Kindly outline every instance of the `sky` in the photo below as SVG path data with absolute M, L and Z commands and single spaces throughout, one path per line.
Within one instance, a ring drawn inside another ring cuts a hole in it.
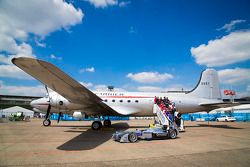
M 65 1 L 59 0 L 26 0 L 22 1 L 16 0 L 0 0 L 0 94 L 41 96 L 45 95 L 44 85 L 26 74 L 11 63 L 11 58 L 23 56 L 36 58 L 51 62 L 58 67 L 91 90 L 104 90 L 109 85 L 113 85 L 117 91 L 128 91 L 159 92 L 170 90 L 191 90 L 198 82 L 201 72 L 207 68 L 212 68 L 218 71 L 221 89 L 234 89 L 239 97 L 250 96 L 250 0 L 214 0 L 210 1 L 200 0 L 178 0 L 174 1 L 168 0 L 69 0 Z

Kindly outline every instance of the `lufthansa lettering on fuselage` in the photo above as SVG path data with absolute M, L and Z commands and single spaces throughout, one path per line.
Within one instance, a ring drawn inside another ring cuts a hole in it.
M 102 96 L 124 96 L 124 94 L 122 93 L 112 93 L 108 92 L 110 93 L 96 93 L 98 96 L 98 94 Z

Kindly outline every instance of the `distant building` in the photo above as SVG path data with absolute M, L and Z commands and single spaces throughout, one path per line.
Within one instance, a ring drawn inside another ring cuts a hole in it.
M 0 95 L 0 110 L 3 109 L 15 106 L 19 106 L 27 109 L 32 109 L 32 106 L 31 108 L 30 103 L 31 101 L 42 97 L 28 96 L 23 96 L 7 95 Z

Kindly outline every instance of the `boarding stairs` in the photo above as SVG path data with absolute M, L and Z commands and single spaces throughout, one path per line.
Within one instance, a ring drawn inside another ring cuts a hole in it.
M 153 109 L 153 113 L 156 114 L 160 124 L 164 126 L 168 126 L 169 128 L 170 122 L 170 121 L 168 117 L 166 115 L 157 104 L 154 104 Z

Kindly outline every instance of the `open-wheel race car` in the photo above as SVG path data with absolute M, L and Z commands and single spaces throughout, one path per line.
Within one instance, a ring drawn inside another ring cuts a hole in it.
M 143 130 L 127 131 L 123 131 L 117 132 L 112 135 L 112 139 L 115 141 L 117 141 L 123 143 L 129 143 L 129 142 L 133 143 L 138 141 L 138 139 L 144 140 L 163 139 L 174 139 L 178 136 L 179 132 L 177 127 L 176 125 L 172 125 L 168 127 L 169 128 L 162 126 L 163 127 L 158 127 L 148 128 Z

